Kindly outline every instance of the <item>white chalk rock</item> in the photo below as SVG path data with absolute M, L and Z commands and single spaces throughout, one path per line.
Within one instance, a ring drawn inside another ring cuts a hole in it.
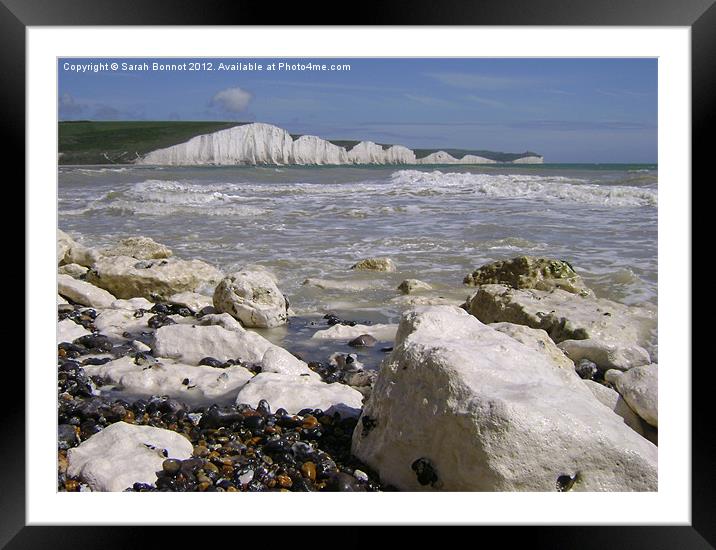
M 197 365 L 202 358 L 212 357 L 220 361 L 237 358 L 246 364 L 259 364 L 264 371 L 286 373 L 294 375 L 305 374 L 311 378 L 320 377 L 304 363 L 282 348 L 276 346 L 261 336 L 248 330 L 238 331 L 228 330 L 220 326 L 182 325 L 178 324 L 161 327 L 155 332 L 152 348 L 155 356 L 170 358 L 186 364 Z
M 142 332 L 149 332 L 152 330 L 147 326 L 147 321 L 151 314 L 147 314 L 138 318 L 134 316 L 134 311 L 127 309 L 108 309 L 100 312 L 94 320 L 94 324 L 97 330 L 102 334 L 110 338 L 117 340 L 128 340 L 122 335 L 126 332 L 136 335 Z
M 626 355 L 632 357 L 636 346 L 646 347 L 656 324 L 656 314 L 652 311 L 607 300 L 581 296 L 559 289 L 548 291 L 532 289 L 514 289 L 502 284 L 486 284 L 478 287 L 477 291 L 467 302 L 468 311 L 484 323 L 508 322 L 545 330 L 556 344 L 566 340 L 580 340 L 591 339 L 624 351 Z M 596 352 L 594 356 L 582 355 L 598 364 L 603 358 L 603 347 L 592 345 L 591 349 Z M 612 353 L 616 356 L 621 352 L 616 351 Z M 574 362 L 578 360 L 570 356 Z
M 184 460 L 192 456 L 193 446 L 188 439 L 174 431 L 147 426 L 133 425 L 123 422 L 118 422 L 105 428 L 82 443 L 78 447 L 70 449 L 67 454 L 68 461 L 67 476 L 77 477 L 89 485 L 93 491 L 123 491 L 136 483 L 154 484 L 157 479 L 156 472 L 161 470 L 163 461 L 167 458 Z
M 80 278 L 87 273 L 88 269 L 87 267 L 72 263 L 70 264 L 65 264 L 58 267 L 58 273 L 68 275 L 76 279 Z
M 93 249 L 86 247 L 72 239 L 68 234 L 58 229 L 57 236 L 57 259 L 58 265 L 65 264 L 77 264 L 81 266 L 88 267 L 92 266 L 95 261 L 100 257 L 100 253 Z
M 651 362 L 649 354 L 644 348 L 636 344 L 615 344 L 589 338 L 584 340 L 566 340 L 559 343 L 559 347 L 575 364 L 585 357 L 594 363 L 603 370 L 611 369 L 626 370 L 636 366 L 647 365 Z
M 168 303 L 184 307 L 186 307 L 195 313 L 208 306 L 213 306 L 213 301 L 211 297 L 193 292 L 183 292 L 172 295 L 166 299 Z
M 395 272 L 397 269 L 395 263 L 389 258 L 383 258 L 378 257 L 374 258 L 367 258 L 362 260 L 351 266 L 351 270 L 375 271 L 386 272 Z
M 270 328 L 285 324 L 288 318 L 286 300 L 272 278 L 262 271 L 240 271 L 223 278 L 217 286 L 213 296 L 213 304 L 217 311 L 228 313 L 237 319 L 246 327 Z
M 225 368 L 217 368 L 203 365 L 199 366 L 191 366 L 162 359 L 160 362 L 149 367 L 137 366 L 130 357 L 123 357 L 101 365 L 86 366 L 85 372 L 90 376 L 98 376 L 106 384 L 115 385 L 117 390 L 136 396 L 148 397 L 154 395 L 165 395 L 198 405 L 206 405 L 216 403 L 227 404 L 233 402 L 238 391 L 254 375 L 247 369 L 238 365 Z
M 632 409 L 651 426 L 658 427 L 658 364 L 653 364 L 645 366 L 635 367 L 617 376 L 616 371 L 607 371 L 604 378 L 615 385 L 617 390 Z
M 58 287 L 58 293 L 64 297 L 76 303 L 90 307 L 97 308 L 109 308 L 116 299 L 113 295 L 101 288 L 99 288 L 88 282 L 75 279 L 69 275 L 63 274 L 57 275 Z
M 198 319 L 198 324 L 202 326 L 219 326 L 227 330 L 242 333 L 247 332 L 246 330 L 237 320 L 227 313 L 222 313 L 220 314 L 211 314 L 205 315 Z
M 172 256 L 172 251 L 164 245 L 159 243 L 148 237 L 140 236 L 136 237 L 131 237 L 120 240 L 118 244 L 112 247 L 106 248 L 101 251 L 104 256 L 125 256 L 132 257 L 139 260 L 158 259 L 164 259 Z
M 123 309 L 132 311 L 136 311 L 140 309 L 146 310 L 150 310 L 155 304 L 144 298 L 140 297 L 139 298 L 123 299 L 119 299 L 112 303 L 111 307 L 114 309 Z
M 488 326 L 511 337 L 544 356 L 557 366 L 566 369 L 571 372 L 574 372 L 575 366 L 572 360 L 566 356 L 556 344 L 550 339 L 548 334 L 543 329 L 535 329 L 522 325 L 518 325 L 510 323 L 491 323 Z
M 583 380 L 583 382 L 592 392 L 597 399 L 611 410 L 624 419 L 624 423 L 642 436 L 645 437 L 655 444 L 657 443 L 653 428 L 645 422 L 631 409 L 623 398 L 618 392 L 599 383 L 592 380 Z
M 655 491 L 657 487 L 657 448 L 625 425 L 622 419 L 600 403 L 574 373 L 554 366 L 550 361 L 514 339 L 479 322 L 459 307 L 438 306 L 417 308 L 402 315 L 393 353 L 385 360 L 353 435 L 352 453 L 379 472 L 382 480 L 402 490 L 489 491 L 554 491 L 567 486 L 576 491 Z
M 351 340 L 365 334 L 372 336 L 377 340 L 386 342 L 394 340 L 398 328 L 398 324 L 387 324 L 365 325 L 357 324 L 352 326 L 337 324 L 327 329 L 317 331 L 313 334 L 312 339 L 325 340 Z
M 200 260 L 185 261 L 173 258 L 152 260 L 139 260 L 126 256 L 115 256 L 100 258 L 88 273 L 86 280 L 113 293 L 117 298 L 126 299 L 137 297 L 158 301 L 181 292 L 192 291 L 205 284 L 217 284 L 224 274 L 214 267 Z
M 70 319 L 65 319 L 57 323 L 57 343 L 58 345 L 63 342 L 71 343 L 76 339 L 92 333 L 83 327 Z
M 417 164 L 454 164 L 458 162 L 457 160 L 445 151 L 438 151 L 433 153 L 432 153 L 423 158 L 417 160 Z
M 291 414 L 296 414 L 303 408 L 321 409 L 330 415 L 337 411 L 342 417 L 354 417 L 359 415 L 362 404 L 362 394 L 347 385 L 338 383 L 328 384 L 316 379 L 306 376 L 299 376 L 275 373 L 260 373 L 245 384 L 238 394 L 236 400 L 236 404 L 247 404 L 255 408 L 261 399 L 266 399 L 273 410 L 283 407 Z
M 68 304 L 67 300 L 62 297 L 61 295 L 57 294 L 57 305 Z

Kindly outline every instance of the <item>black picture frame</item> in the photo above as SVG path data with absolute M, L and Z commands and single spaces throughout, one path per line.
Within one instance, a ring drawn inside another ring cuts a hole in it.
M 330 2 L 283 4 L 279 10 L 271 3 L 236 0 L 230 3 L 213 0 L 0 0 L 0 68 L 2 76 L 3 116 L 7 158 L 25 158 L 25 31 L 27 26 L 135 25 L 345 25 L 455 25 L 682 26 L 692 28 L 692 155 L 693 181 L 709 182 L 705 166 L 710 158 L 707 137 L 713 128 L 716 79 L 716 7 L 713 0 L 495 0 L 466 2 L 459 0 L 363 3 L 361 9 L 352 11 L 349 20 Z M 527 539 L 531 548 L 572 547 L 589 548 L 713 548 L 716 543 L 714 472 L 711 449 L 715 447 L 706 393 L 714 386 L 713 366 L 706 364 L 692 370 L 692 522 L 690 526 L 663 526 L 482 528 L 477 537 L 498 536 L 501 547 Z M 24 391 L 16 402 L 3 412 L 0 452 L 0 546 L 11 549 L 48 547 L 61 548 L 128 548 L 162 544 L 166 537 L 157 528 L 25 526 L 25 478 L 33 474 L 25 470 L 25 411 Z M 363 546 L 375 538 L 374 528 L 351 528 L 351 533 L 321 530 L 323 544 Z M 271 536 L 265 527 L 258 531 L 241 527 L 241 546 L 257 544 Z M 207 544 L 206 531 L 177 528 L 184 545 Z M 211 537 L 223 537 L 227 529 L 213 527 Z M 18 392 L 23 380 L 19 374 L 13 382 L 13 392 Z M 417 537 L 426 541 L 424 532 L 416 528 Z M 20 163 L 20 177 L 24 177 L 24 164 Z M 691 364 L 678 366 L 686 373 Z M 585 510 L 585 521 L 593 512 Z M 692 303 L 690 294 L 683 297 Z

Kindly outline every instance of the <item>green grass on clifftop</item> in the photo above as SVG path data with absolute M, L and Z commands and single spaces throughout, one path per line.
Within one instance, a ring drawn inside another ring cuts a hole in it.
M 91 121 L 67 121 L 59 123 L 59 164 L 123 164 L 131 162 L 153 150 L 167 147 L 184 142 L 195 136 L 214 132 L 246 123 L 239 122 L 181 121 L 133 121 L 129 122 Z

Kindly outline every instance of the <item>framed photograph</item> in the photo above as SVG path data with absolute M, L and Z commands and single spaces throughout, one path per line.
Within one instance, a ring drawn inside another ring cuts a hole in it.
M 7 2 L 2 8 L 3 72 L 7 77 L 7 122 L 18 157 L 25 142 L 27 223 L 25 406 L 11 412 L 3 465 L 3 544 L 15 549 L 57 540 L 61 546 L 134 544 L 121 525 L 536 526 L 530 543 L 571 545 L 581 528 L 580 546 L 711 547 L 715 536 L 709 513 L 713 484 L 704 406 L 692 389 L 709 387 L 709 373 L 691 367 L 691 180 L 708 157 L 701 136 L 711 120 L 715 9 L 708 1 L 683 4 L 628 2 L 616 9 L 603 3 L 504 5 L 414 4 L 406 15 L 397 3 L 385 5 L 379 22 L 362 14 L 348 25 L 316 25 L 289 12 L 270 14 L 262 7 L 186 4 L 171 10 L 150 1 L 141 16 L 119 4 Z

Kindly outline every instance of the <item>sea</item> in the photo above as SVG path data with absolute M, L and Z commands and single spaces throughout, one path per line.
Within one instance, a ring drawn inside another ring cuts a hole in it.
M 180 259 L 202 259 L 228 272 L 256 264 L 275 272 L 296 316 L 287 329 L 266 331 L 269 338 L 291 349 L 301 350 L 327 312 L 361 323 L 395 323 L 408 305 L 397 289 L 402 280 L 415 277 L 433 286 L 429 295 L 456 301 L 466 299 L 472 292 L 461 283 L 466 274 L 488 262 L 527 254 L 567 260 L 599 297 L 657 310 L 657 259 L 658 169 L 656 165 L 575 164 L 497 165 L 472 166 L 358 166 L 342 167 L 232 166 L 169 167 L 149 166 L 60 166 L 58 177 L 58 226 L 88 246 L 103 247 L 125 237 L 143 235 L 169 246 Z M 354 262 L 367 257 L 390 257 L 397 266 L 397 273 L 371 273 L 350 270 Z

